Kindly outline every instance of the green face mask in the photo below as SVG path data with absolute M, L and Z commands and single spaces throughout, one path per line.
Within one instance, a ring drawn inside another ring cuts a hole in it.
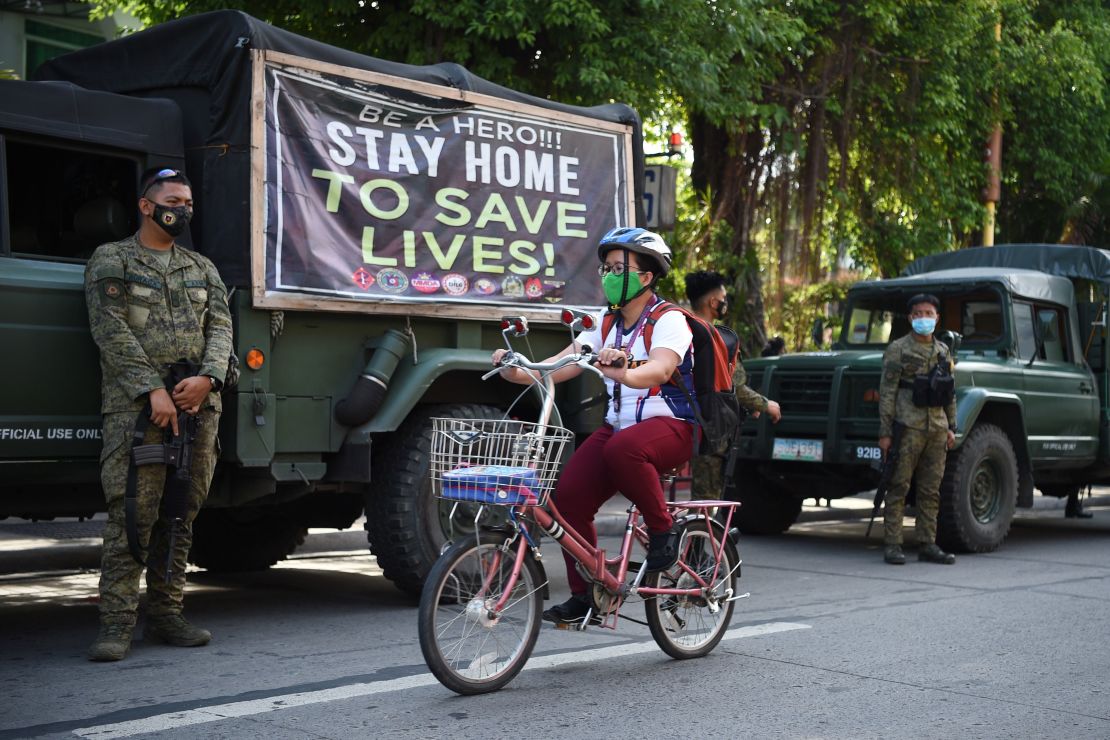
M 622 306 L 639 295 L 644 289 L 638 274 L 633 272 L 628 275 L 627 290 L 625 292 L 625 275 L 606 274 L 602 279 L 602 285 L 605 296 L 610 306 Z

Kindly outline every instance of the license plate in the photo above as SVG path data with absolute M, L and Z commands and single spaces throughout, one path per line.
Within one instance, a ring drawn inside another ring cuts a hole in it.
M 823 440 L 797 439 L 775 439 L 772 457 L 778 460 L 795 460 L 820 462 L 823 458 Z
M 878 446 L 857 446 L 854 448 L 856 460 L 873 461 L 879 461 L 882 459 L 881 450 Z

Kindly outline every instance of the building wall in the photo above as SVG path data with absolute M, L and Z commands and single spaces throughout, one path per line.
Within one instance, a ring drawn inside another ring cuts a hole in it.
M 0 71 L 11 70 L 19 79 L 28 79 L 35 70 L 27 65 L 36 66 L 47 58 L 75 49 L 112 39 L 137 25 L 128 15 L 122 13 L 101 21 L 88 21 L 86 9 L 75 3 L 56 4 L 43 2 L 43 12 L 18 12 L 0 9 Z

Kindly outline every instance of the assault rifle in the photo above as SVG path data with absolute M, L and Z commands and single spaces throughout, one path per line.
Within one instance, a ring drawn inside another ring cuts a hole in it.
M 904 425 L 895 420 L 892 428 L 891 445 L 882 463 L 880 470 L 880 478 L 876 490 L 871 515 L 865 536 L 869 537 L 875 518 L 878 514 L 883 504 L 886 493 L 889 487 L 900 456 L 900 446 L 903 434 Z
M 128 546 L 133 558 L 141 564 L 149 566 L 142 552 L 139 542 L 136 510 L 137 506 L 137 468 L 146 465 L 163 465 L 167 467 L 165 485 L 160 507 L 171 518 L 164 577 L 167 584 L 172 581 L 175 543 L 184 528 L 184 521 L 187 514 L 193 456 L 193 449 L 198 429 L 198 417 L 182 411 L 178 413 L 178 433 L 174 434 L 170 425 L 165 428 L 163 444 L 142 444 L 146 429 L 149 425 L 150 404 L 140 414 L 136 425 L 135 440 L 132 449 L 132 464 L 129 471 L 125 507 Z M 180 360 L 167 366 L 166 387 L 171 393 L 180 381 L 198 374 L 199 366 L 186 360 Z

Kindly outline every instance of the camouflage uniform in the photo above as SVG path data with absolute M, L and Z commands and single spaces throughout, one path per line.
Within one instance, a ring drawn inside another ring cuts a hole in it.
M 691 460 L 691 473 L 693 477 L 690 496 L 694 499 L 718 499 L 722 497 L 724 459 L 715 455 L 700 455 Z M 768 400 L 747 385 L 747 377 L 741 361 L 737 362 L 733 378 L 733 383 L 738 400 L 742 408 L 750 413 L 766 411 Z
M 100 350 L 102 380 L 103 446 L 101 457 L 101 480 L 108 506 L 109 521 L 105 528 L 100 585 L 101 624 L 135 624 L 141 566 L 133 560 L 127 545 L 124 504 L 132 438 L 137 415 L 145 407 L 150 391 L 164 387 L 165 366 L 183 358 L 200 365 L 200 373 L 223 383 L 232 346 L 232 328 L 225 287 L 209 259 L 175 244 L 167 268 L 134 237 L 100 246 L 89 261 L 85 273 L 85 291 L 92 335 Z M 206 497 L 217 458 L 216 434 L 221 409 L 220 395 L 212 391 L 200 409 L 184 528 L 175 541 L 172 583 L 164 583 L 170 522 L 160 509 L 166 466 L 140 466 L 137 478 L 137 519 L 140 544 L 148 553 L 148 615 L 157 616 L 180 614 L 182 606 L 185 561 L 191 542 L 191 523 Z M 164 432 L 152 423 L 144 441 L 160 444 Z
M 916 375 L 927 373 L 937 362 L 941 354 L 950 361 L 950 354 L 945 346 L 935 339 L 928 343 L 917 342 L 912 333 L 889 343 L 883 358 L 883 372 L 880 384 L 880 437 L 891 437 L 895 419 L 904 425 L 898 460 L 886 495 L 884 517 L 885 545 L 901 545 L 904 506 L 911 479 L 916 480 L 916 533 L 920 545 L 935 543 L 939 507 L 939 488 L 944 472 L 947 449 L 947 431 L 956 429 L 956 407 L 954 399 L 947 407 L 916 407 L 912 401 L 912 390 L 898 387 L 901 381 L 912 381 Z

